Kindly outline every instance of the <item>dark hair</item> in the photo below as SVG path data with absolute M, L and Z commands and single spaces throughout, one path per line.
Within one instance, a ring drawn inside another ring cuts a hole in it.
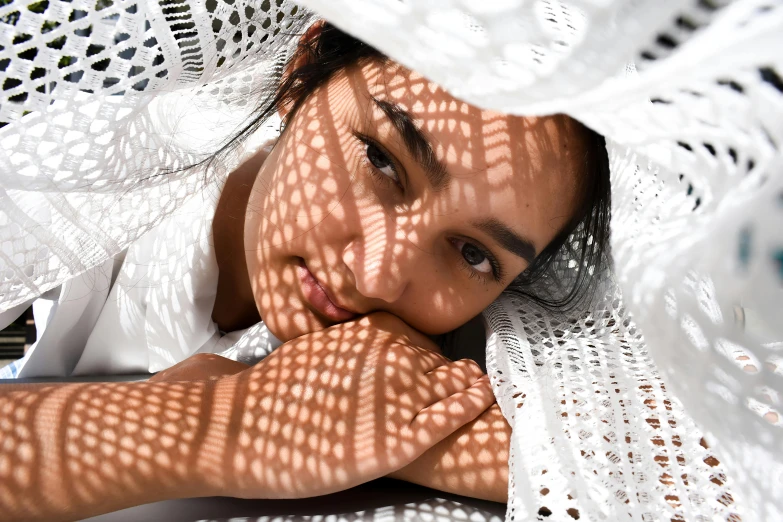
M 577 122 L 585 146 L 584 171 L 578 186 L 582 192 L 576 211 L 571 219 L 525 271 L 509 285 L 506 291 L 534 301 L 551 311 L 560 312 L 573 308 L 593 290 L 595 278 L 591 277 L 606 265 L 609 234 L 610 201 L 609 166 L 604 137 Z M 296 67 L 288 67 L 273 95 L 265 100 L 245 126 L 206 161 L 211 162 L 228 152 L 251 134 L 282 107 L 289 108 L 283 125 L 291 120 L 310 94 L 328 82 L 335 73 L 350 66 L 372 60 L 385 61 L 389 58 L 369 45 L 343 32 L 328 22 L 323 22 L 318 35 L 312 38 L 302 38 L 288 64 L 301 64 Z M 570 259 L 571 266 L 558 266 L 557 275 L 553 269 L 558 263 Z
M 527 269 L 510 284 L 506 291 L 532 300 L 548 310 L 564 312 L 578 307 L 583 301 L 592 298 L 600 277 L 610 264 L 609 250 L 611 203 L 610 170 L 605 138 L 574 119 L 578 126 L 585 152 L 583 167 L 577 186 L 581 193 L 577 207 L 571 218 L 548 245 L 537 256 Z

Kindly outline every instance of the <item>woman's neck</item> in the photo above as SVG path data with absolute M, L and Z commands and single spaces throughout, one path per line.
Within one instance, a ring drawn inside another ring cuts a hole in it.
M 221 331 L 233 331 L 249 327 L 261 321 L 255 302 L 246 263 L 244 241 L 244 227 L 246 207 L 257 175 L 268 154 L 268 150 L 262 149 L 242 164 L 228 176 L 217 206 L 212 226 L 213 240 L 219 273 L 216 297 L 212 317 Z

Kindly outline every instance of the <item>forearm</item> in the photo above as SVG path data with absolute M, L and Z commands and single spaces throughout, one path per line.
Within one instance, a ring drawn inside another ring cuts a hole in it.
M 508 454 L 511 430 L 496 403 L 475 420 L 461 428 L 425 453 L 410 465 L 390 475 L 392 477 L 440 490 L 466 496 L 501 502 L 507 502 L 508 478 Z
M 166 499 L 210 494 L 197 478 L 199 471 L 196 464 L 203 450 L 201 446 L 207 432 L 207 423 L 214 421 L 213 384 L 205 382 L 185 383 L 100 383 L 57 385 L 0 385 L 0 520 L 72 520 L 135 505 Z

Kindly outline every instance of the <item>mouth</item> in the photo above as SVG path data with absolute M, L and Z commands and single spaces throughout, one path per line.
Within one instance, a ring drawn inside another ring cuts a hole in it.
M 355 318 L 358 314 L 349 310 L 339 307 L 330 296 L 326 289 L 315 277 L 307 267 L 303 259 L 299 258 L 297 268 L 297 273 L 302 289 L 303 297 L 313 309 L 325 317 L 336 322 L 343 322 Z

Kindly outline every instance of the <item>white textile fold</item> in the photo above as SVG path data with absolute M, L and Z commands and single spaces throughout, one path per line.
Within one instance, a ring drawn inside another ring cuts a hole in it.
M 528 303 L 503 298 L 485 312 L 493 331 L 488 348 L 489 371 L 503 412 L 513 427 L 509 519 L 586 520 L 782 520 L 783 514 L 783 264 L 783 4 L 778 0 L 596 0 L 396 1 L 305 0 L 304 5 L 475 105 L 521 114 L 568 113 L 607 136 L 612 170 L 612 272 L 604 275 L 609 293 L 591 309 L 563 317 L 549 316 Z M 176 171 L 231 134 L 274 87 L 285 59 L 311 15 L 288 0 L 61 1 L 15 0 L 0 7 L 0 139 L 0 311 L 22 303 L 108 259 L 206 186 L 203 170 Z M 183 132 L 218 118 L 208 136 Z M 226 172 L 254 147 L 251 143 L 224 166 Z

